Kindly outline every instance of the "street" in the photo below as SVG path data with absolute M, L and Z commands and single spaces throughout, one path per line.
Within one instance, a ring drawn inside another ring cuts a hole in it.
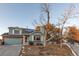
M 77 45 L 75 45 L 68 43 L 77 55 L 79 56 L 79 46 Z
M 0 46 L 0 56 L 19 56 L 20 51 L 21 49 L 21 45 L 3 45 L 5 46 Z

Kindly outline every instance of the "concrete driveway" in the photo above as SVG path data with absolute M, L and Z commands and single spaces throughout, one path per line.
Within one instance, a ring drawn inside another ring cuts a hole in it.
M 3 45 L 5 46 L 0 46 L 0 56 L 19 56 L 21 48 L 21 45 Z

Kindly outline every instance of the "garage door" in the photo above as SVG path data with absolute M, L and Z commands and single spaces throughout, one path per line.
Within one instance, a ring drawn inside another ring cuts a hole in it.
M 22 44 L 22 39 L 18 38 L 8 38 L 4 40 L 4 44 L 7 45 L 13 45 Z

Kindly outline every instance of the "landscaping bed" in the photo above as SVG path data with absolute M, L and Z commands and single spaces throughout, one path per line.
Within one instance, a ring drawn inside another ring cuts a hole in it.
M 73 55 L 69 47 L 65 45 L 63 45 L 61 49 L 60 45 L 56 44 L 48 44 L 50 45 L 46 45 L 46 47 L 41 46 L 29 45 L 25 45 L 23 49 L 22 47 L 22 50 L 20 54 L 20 55 L 25 56 L 73 56 Z

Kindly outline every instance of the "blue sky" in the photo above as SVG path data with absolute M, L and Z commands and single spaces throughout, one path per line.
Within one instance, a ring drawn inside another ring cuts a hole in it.
M 22 27 L 26 28 L 28 25 L 28 28 L 34 28 L 34 26 L 32 24 L 35 19 L 38 23 L 40 19 L 40 13 L 41 15 L 40 10 L 41 9 L 40 6 L 42 4 L 35 3 L 31 4 L 27 3 L 22 3 L 12 4 L 14 3 L 10 4 L 12 3 L 7 4 L 9 3 L 5 4 L 1 4 L 0 2 L 0 34 L 7 32 L 8 32 L 8 27 L 15 26 Z M 51 17 L 50 22 L 52 23 L 56 23 L 57 19 L 62 13 L 65 9 L 69 7 L 70 4 L 64 4 L 58 3 L 56 4 L 50 4 L 51 6 L 50 5 L 51 9 Z M 71 24 L 79 25 L 79 20 L 77 19 L 74 19 L 72 20 L 67 21 L 73 23 Z M 77 8 L 79 8 L 79 4 L 75 4 Z

